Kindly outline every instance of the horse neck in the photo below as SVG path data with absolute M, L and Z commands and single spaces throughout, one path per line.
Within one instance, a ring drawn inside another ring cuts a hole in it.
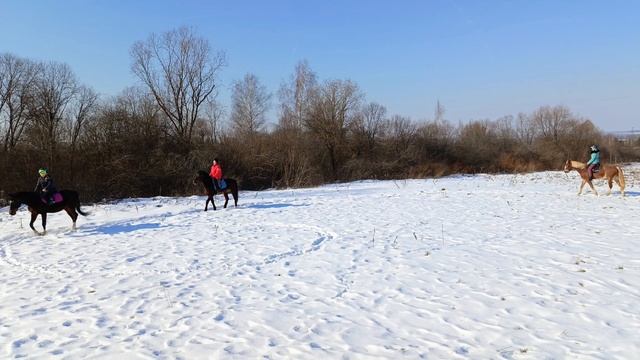
M 28 206 L 32 206 L 36 205 L 41 201 L 40 198 L 37 193 L 33 192 L 19 192 L 16 197 L 21 203 L 26 205 Z
M 209 174 L 200 174 L 200 176 L 199 177 L 204 186 L 208 189 L 212 191 L 214 190 L 213 187 L 213 183 L 212 179 L 207 175 Z
M 578 170 L 584 169 L 586 166 L 587 165 L 583 163 L 578 161 L 571 160 L 571 167 Z

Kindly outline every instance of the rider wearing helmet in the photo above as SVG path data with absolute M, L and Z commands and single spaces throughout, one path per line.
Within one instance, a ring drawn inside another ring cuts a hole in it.
M 593 180 L 593 173 L 599 169 L 600 165 L 600 151 L 597 145 L 593 144 L 590 148 L 590 155 L 591 155 L 590 159 L 587 163 L 588 169 L 589 181 Z
M 41 168 L 38 170 L 39 176 L 38 180 L 34 191 L 39 194 L 46 203 L 51 204 L 53 203 L 53 194 L 57 191 L 54 183 L 46 168 Z

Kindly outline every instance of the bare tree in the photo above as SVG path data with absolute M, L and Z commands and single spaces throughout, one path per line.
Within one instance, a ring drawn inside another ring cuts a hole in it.
M 314 98 L 310 112 L 305 119 L 306 126 L 317 136 L 328 152 L 331 168 L 333 178 L 336 179 L 338 175 L 339 161 L 339 151 L 345 142 L 345 137 L 347 128 L 352 120 L 360 105 L 362 95 L 357 85 L 350 81 L 334 80 L 325 83 L 319 90 L 318 95 Z
M 552 141 L 556 145 L 560 144 L 560 139 L 564 131 L 563 131 L 566 126 L 566 121 L 570 119 L 571 113 L 567 107 L 563 106 L 558 106 L 552 107 L 548 106 L 544 106 L 533 112 L 532 119 L 544 138 Z
M 538 133 L 534 121 L 528 115 L 523 113 L 519 113 L 516 120 L 515 130 L 516 138 L 529 149 L 531 148 Z
M 492 129 L 496 136 L 501 149 L 506 151 L 514 142 L 516 138 L 515 131 L 513 125 L 514 119 L 512 115 L 507 115 L 492 121 Z
M 362 142 L 366 151 L 370 155 L 372 153 L 379 136 L 383 129 L 387 110 L 384 106 L 374 102 L 371 102 L 363 107 L 359 115 L 355 117 L 351 127 L 354 135 L 358 143 Z
M 83 126 L 90 117 L 97 110 L 98 94 L 92 89 L 85 86 L 78 87 L 77 95 L 71 105 L 69 120 L 70 124 L 69 128 L 70 132 L 70 139 L 72 150 L 75 150 L 76 144 Z
M 310 68 L 307 61 L 305 60 L 298 63 L 289 83 L 281 85 L 279 93 L 281 111 L 280 118 L 280 127 L 292 129 L 302 129 L 304 122 L 304 118 L 310 107 L 312 98 L 317 90 L 317 83 L 316 74 Z
M 60 139 L 62 127 L 66 114 L 67 108 L 78 92 L 78 86 L 76 78 L 71 69 L 67 64 L 52 62 L 43 65 L 42 70 L 37 77 L 35 81 L 32 109 L 30 109 L 30 116 L 33 121 L 36 132 L 39 137 L 42 148 L 48 152 L 49 158 L 49 162 L 52 163 L 55 152 L 56 144 Z
M 225 109 L 223 105 L 214 98 L 210 98 L 206 103 L 204 109 L 204 119 L 209 123 L 210 131 L 211 141 L 215 143 L 219 142 L 220 140 L 222 128 L 222 121 L 225 116 Z
M 252 74 L 246 74 L 243 80 L 234 82 L 233 88 L 232 101 L 231 120 L 234 131 L 238 134 L 243 135 L 251 135 L 261 130 L 265 122 L 265 115 L 269 108 L 271 95 L 268 92 L 265 86 L 261 85 L 257 77 Z
M 33 96 L 33 88 L 39 69 L 39 65 L 29 60 L 20 58 L 10 54 L 3 54 L 0 58 L 0 118 L 4 112 L 2 111 L 5 106 L 6 122 L 5 120 L 6 129 L 4 135 L 4 150 L 9 151 L 14 148 L 21 137 L 26 125 L 27 112 L 27 108 Z
M 415 137 L 417 130 L 417 126 L 409 118 L 397 115 L 393 115 L 389 121 L 389 135 L 395 156 L 405 155 L 405 154 Z
M 131 54 L 133 61 L 132 70 L 146 86 L 153 96 L 160 108 L 167 117 L 178 139 L 186 144 L 190 143 L 194 125 L 198 119 L 201 106 L 213 93 L 217 85 L 217 74 L 225 64 L 225 54 L 220 51 L 214 54 L 209 43 L 206 39 L 196 36 L 191 29 L 183 27 L 165 33 L 160 36 L 153 34 L 145 41 L 136 42 L 131 49 Z
M 313 156 L 314 152 L 309 145 L 309 140 L 304 131 L 304 124 L 305 116 L 310 112 L 311 104 L 318 87 L 315 73 L 311 70 L 307 61 L 303 60 L 298 63 L 289 81 L 281 85 L 278 93 L 280 102 L 279 126 L 275 136 L 277 140 L 276 146 L 281 170 L 281 176 L 278 182 L 286 186 L 299 186 L 312 183 Z
M 13 56 L 9 54 L 4 53 L 0 55 L 0 112 L 1 112 L 6 102 L 7 96 L 8 98 L 9 68 L 7 58 L 11 57 Z
M 163 129 L 164 134 L 170 133 L 166 127 L 168 125 L 160 120 L 164 115 L 158 105 L 153 96 L 143 88 L 139 87 L 128 87 L 123 90 L 121 94 L 114 99 L 116 103 L 116 108 L 121 109 L 130 117 L 138 119 L 143 128 Z
M 93 89 L 85 86 L 79 86 L 74 100 L 71 102 L 68 119 L 69 123 L 69 138 L 71 150 L 69 167 L 72 181 L 73 182 L 75 175 L 75 165 L 78 154 L 76 154 L 78 140 L 83 129 L 88 120 L 94 115 L 97 109 L 98 95 Z

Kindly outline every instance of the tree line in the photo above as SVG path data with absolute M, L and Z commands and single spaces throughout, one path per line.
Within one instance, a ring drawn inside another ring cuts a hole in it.
M 461 172 L 520 172 L 560 168 L 565 159 L 587 159 L 588 145 L 599 143 L 605 160 L 611 162 L 638 160 L 640 154 L 638 142 L 623 142 L 602 132 L 588 119 L 574 115 L 567 106 L 541 106 L 533 112 L 455 124 L 446 119 L 446 109 L 439 103 L 428 119 L 416 121 L 404 116 L 388 113 L 385 105 L 367 101 L 364 91 L 349 79 L 320 79 L 306 61 L 301 61 L 277 91 L 271 93 L 253 73 L 232 83 L 231 105 L 227 108 L 218 101 L 219 76 L 227 61 L 224 52 L 214 50 L 208 41 L 187 28 L 180 28 L 136 42 L 131 48 L 131 69 L 141 83 L 127 88 L 117 96 L 101 97 L 92 88 L 81 83 L 67 63 L 33 61 L 8 53 L 0 54 L 0 191 L 28 190 L 35 182 L 38 168 L 47 166 L 60 187 L 77 189 L 85 201 L 129 197 L 194 194 L 199 190 L 192 181 L 197 169 L 208 169 L 214 156 L 222 161 L 226 175 L 238 179 L 242 189 L 261 189 L 273 187 L 302 187 L 337 181 L 431 177 Z M 267 115 L 272 107 L 277 108 L 277 121 L 268 122 Z

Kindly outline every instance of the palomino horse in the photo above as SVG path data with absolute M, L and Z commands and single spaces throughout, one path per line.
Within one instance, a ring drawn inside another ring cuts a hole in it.
M 200 170 L 194 180 L 194 184 L 200 182 L 204 187 L 206 193 L 208 197 L 206 202 L 204 211 L 208 211 L 208 205 L 209 201 L 212 203 L 214 211 L 216 208 L 213 198 L 217 193 L 214 187 L 213 182 L 209 174 L 204 171 Z M 238 186 L 236 180 L 231 178 L 224 178 L 227 185 L 226 189 L 218 190 L 223 194 L 225 199 L 224 208 L 226 208 L 229 199 L 228 194 L 230 191 L 234 199 L 234 204 L 237 208 L 238 196 Z
M 19 207 L 23 204 L 27 205 L 31 215 L 30 227 L 37 234 L 42 235 L 46 235 L 46 227 L 47 213 L 53 213 L 65 210 L 72 219 L 73 223 L 72 227 L 75 231 L 78 214 L 85 216 L 89 215 L 80 209 L 80 204 L 78 192 L 71 190 L 63 190 L 59 192 L 62 196 L 62 202 L 49 205 L 43 202 L 39 194 L 34 192 L 21 192 L 9 194 L 10 202 L 10 214 L 15 215 Z M 38 215 L 41 215 L 43 231 L 42 233 L 38 232 L 34 227 L 34 223 Z
M 593 173 L 593 179 L 606 179 L 609 187 L 609 191 L 607 195 L 611 194 L 613 180 L 616 182 L 620 189 L 622 196 L 624 196 L 625 182 L 623 171 L 619 165 L 601 165 L 599 172 Z M 579 173 L 582 179 L 582 182 L 579 189 L 578 195 L 582 194 L 583 187 L 587 182 L 595 194 L 598 195 L 589 177 L 587 169 L 587 165 L 581 162 L 572 160 L 566 160 L 564 167 L 565 174 L 575 169 Z

